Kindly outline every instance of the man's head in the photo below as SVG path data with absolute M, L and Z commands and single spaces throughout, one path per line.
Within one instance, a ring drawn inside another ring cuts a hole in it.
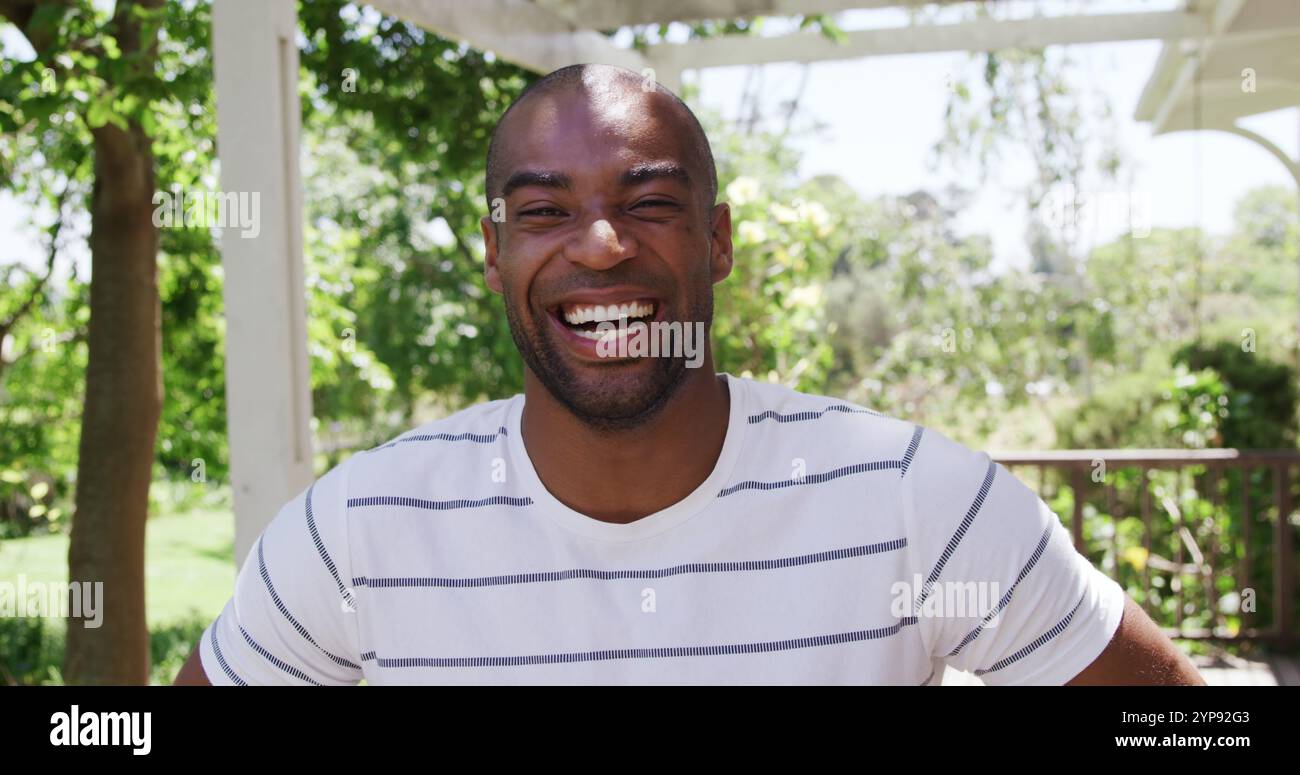
M 732 262 L 730 215 L 726 204 L 716 205 L 716 172 L 706 136 L 692 112 L 673 93 L 629 70 L 599 65 L 577 65 L 553 72 L 531 86 L 504 114 L 491 137 L 487 166 L 487 196 L 492 214 L 481 221 L 487 249 L 487 285 L 503 295 L 512 335 L 529 369 L 553 396 L 578 417 L 597 427 L 624 428 L 643 423 L 665 405 L 688 376 L 684 357 L 608 358 L 597 345 L 596 324 L 610 305 L 647 323 L 711 324 L 713 284 L 728 276 Z

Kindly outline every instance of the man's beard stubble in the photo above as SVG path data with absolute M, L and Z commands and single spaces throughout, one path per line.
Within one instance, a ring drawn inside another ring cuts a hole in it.
M 614 432 L 639 427 L 657 416 L 680 389 L 686 378 L 686 357 L 651 357 L 652 367 L 644 376 L 631 375 L 628 361 L 613 361 L 597 368 L 608 373 L 608 379 L 596 377 L 594 385 L 580 380 L 558 351 L 562 345 L 552 343 L 551 338 L 555 336 L 544 317 L 550 316 L 545 310 L 530 334 L 520 318 L 513 297 L 505 290 L 503 296 L 509 328 L 513 339 L 526 365 L 554 398 L 585 424 L 599 431 Z M 710 330 L 712 319 L 712 288 L 696 297 L 704 299 L 688 317 L 704 322 L 706 332 Z

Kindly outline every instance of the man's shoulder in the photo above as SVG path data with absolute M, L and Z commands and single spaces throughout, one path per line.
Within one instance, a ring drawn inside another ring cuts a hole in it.
M 418 444 L 425 442 L 467 442 L 475 444 L 490 444 L 506 437 L 508 416 L 513 404 L 521 398 L 517 395 L 510 398 L 488 401 L 473 405 L 442 418 L 430 421 L 400 434 L 393 439 L 370 450 L 374 452 L 390 449 L 411 449 L 402 445 Z
M 510 413 L 519 396 L 483 402 L 413 428 L 376 447 L 354 454 L 326 476 L 340 474 L 348 483 L 346 487 L 349 498 L 363 492 L 391 490 L 397 495 L 418 484 L 423 492 L 442 479 L 452 480 L 467 468 L 477 469 L 489 464 L 493 458 L 504 457 Z
M 914 437 L 922 431 L 920 426 L 858 403 L 835 397 L 799 391 L 779 384 L 743 379 L 743 383 L 749 394 L 744 418 L 748 434 L 755 434 L 759 441 L 789 440 L 795 442 L 812 441 L 849 452 L 873 452 L 881 455 L 904 454 Z
M 920 479 L 933 484 L 959 484 L 972 477 L 977 483 L 988 474 L 992 461 L 987 453 L 958 442 L 936 429 L 902 419 L 848 400 L 799 391 L 777 384 L 744 379 L 743 383 L 748 392 L 746 419 L 749 439 L 757 445 L 795 445 L 801 447 L 815 445 L 849 464 L 878 461 L 900 469 L 900 476 L 913 480 Z

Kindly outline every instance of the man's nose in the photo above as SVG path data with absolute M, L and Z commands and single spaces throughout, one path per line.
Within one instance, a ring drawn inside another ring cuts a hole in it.
M 619 234 L 607 219 L 597 218 L 577 234 L 564 250 L 565 257 L 572 262 L 597 270 L 607 270 L 636 254 L 636 241 L 627 234 Z

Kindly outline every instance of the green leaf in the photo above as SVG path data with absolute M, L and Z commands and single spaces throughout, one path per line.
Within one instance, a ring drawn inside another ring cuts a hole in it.
M 92 128 L 98 128 L 103 126 L 111 120 L 112 116 L 111 107 L 106 101 L 97 99 L 91 102 L 88 107 L 86 113 L 86 120 L 88 125 Z

